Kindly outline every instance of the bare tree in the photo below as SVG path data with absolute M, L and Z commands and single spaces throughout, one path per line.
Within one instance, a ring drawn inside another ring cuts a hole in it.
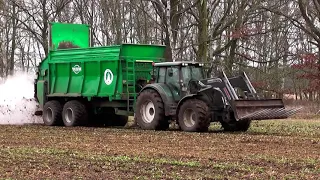
M 48 30 L 49 22 L 55 21 L 55 20 L 67 4 L 71 3 L 71 0 L 58 0 L 54 1 L 46 0 L 40 0 L 22 1 L 18 1 L 10 0 L 18 9 L 24 13 L 23 18 L 17 18 L 18 22 L 22 24 L 22 28 L 26 30 L 32 34 L 35 39 L 42 47 L 46 56 L 49 48 L 48 41 Z M 16 17 L 13 13 L 8 15 L 12 17 Z
M 48 52 L 48 22 L 61 22 L 89 24 L 92 28 L 92 44 L 99 46 L 127 43 L 160 44 L 166 45 L 166 51 L 165 56 L 167 61 L 186 60 L 198 61 L 212 63 L 208 70 L 208 76 L 222 67 L 229 74 L 243 70 L 247 72 L 259 90 L 271 92 L 270 94 L 280 96 L 289 88 L 301 97 L 316 97 L 317 93 L 313 92 L 308 94 L 302 92 L 303 87 L 309 85 L 305 82 L 296 78 L 295 74 L 301 71 L 291 69 L 291 64 L 300 63 L 299 55 L 309 51 L 319 53 L 320 30 L 317 26 L 319 22 L 320 8 L 318 1 L 296 0 L 292 1 L 288 0 L 258 0 L 254 1 L 244 0 L 192 0 L 188 1 L 174 0 L 101 0 L 97 1 L 91 0 L 38 0 L 20 1 L 10 0 L 6 1 L 0 0 L 0 76 L 5 76 L 12 73 L 14 69 L 20 68 L 27 71 L 41 61 Z
M 11 16 L 12 24 L 11 23 L 12 27 L 11 43 L 11 47 L 10 58 L 9 58 L 7 63 L 8 65 L 6 73 L 6 75 L 13 75 L 14 71 L 15 52 L 16 48 L 16 41 L 18 20 L 19 19 L 17 11 L 17 7 L 15 3 L 12 3 L 12 18 Z

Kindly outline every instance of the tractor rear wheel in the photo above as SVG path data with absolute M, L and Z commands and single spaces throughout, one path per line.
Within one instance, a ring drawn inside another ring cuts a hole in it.
M 243 120 L 239 121 L 233 120 L 231 122 L 227 122 L 221 121 L 221 124 L 224 129 L 224 131 L 235 132 L 244 132 L 248 130 L 250 126 L 251 122 L 250 120 Z
M 65 126 L 69 127 L 76 126 L 84 125 L 87 123 L 88 119 L 88 113 L 85 105 L 82 103 L 76 100 L 71 100 L 64 105 L 62 115 L 63 121 Z
M 210 125 L 210 111 L 208 105 L 204 102 L 200 100 L 196 99 L 190 99 L 183 102 L 183 103 L 179 109 L 178 114 L 178 123 L 180 127 L 183 131 L 192 132 L 199 132 L 208 131 L 208 129 Z
M 156 91 L 147 89 L 140 93 L 140 94 L 137 99 L 136 106 L 135 118 L 136 122 L 140 128 L 148 130 L 164 130 L 168 128 L 169 126 L 169 122 L 165 115 L 164 106 L 163 100 L 162 100 L 160 96 Z
M 62 107 L 59 101 L 53 100 L 51 101 L 47 101 L 49 102 L 45 103 L 43 110 L 43 118 L 44 124 L 48 126 L 52 126 L 61 125 L 62 123 L 62 114 L 61 116 L 62 111 Z

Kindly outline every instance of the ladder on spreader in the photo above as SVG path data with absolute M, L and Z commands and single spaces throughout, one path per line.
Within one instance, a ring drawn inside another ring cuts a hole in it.
M 127 101 L 127 113 L 128 111 L 129 113 L 131 105 L 133 107 L 136 100 L 136 82 L 135 65 L 135 61 L 133 60 L 126 60 L 126 83 Z

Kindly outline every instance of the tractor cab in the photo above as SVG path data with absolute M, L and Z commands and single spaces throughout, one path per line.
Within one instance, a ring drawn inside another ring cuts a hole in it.
M 205 79 L 205 74 L 203 68 L 204 64 L 196 62 L 188 61 L 183 61 L 179 62 L 171 62 L 155 63 L 154 65 L 153 76 L 156 84 L 157 83 L 166 84 L 173 93 L 175 101 L 178 101 L 187 94 L 187 93 L 190 89 L 190 82 L 194 80 L 197 81 L 204 79 Z

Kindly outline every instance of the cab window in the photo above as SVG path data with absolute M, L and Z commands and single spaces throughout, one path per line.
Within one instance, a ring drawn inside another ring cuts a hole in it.
M 179 69 L 176 67 L 168 67 L 167 70 L 166 76 L 166 80 L 167 84 L 173 85 L 175 86 L 179 85 Z
M 185 66 L 187 67 L 182 67 L 182 71 L 183 81 L 185 84 L 185 85 L 188 84 L 191 79 L 195 80 L 199 80 L 204 79 L 203 72 L 201 67 L 189 66 Z
M 166 68 L 164 67 L 160 67 L 162 68 L 159 68 L 158 74 L 159 72 L 158 77 L 158 83 L 164 83 L 165 81 L 166 72 Z
M 167 68 L 166 79 L 166 83 L 172 91 L 173 95 L 173 96 L 177 98 L 179 96 L 180 90 L 180 86 L 179 79 L 180 79 L 179 77 L 180 71 L 179 67 L 169 67 Z

